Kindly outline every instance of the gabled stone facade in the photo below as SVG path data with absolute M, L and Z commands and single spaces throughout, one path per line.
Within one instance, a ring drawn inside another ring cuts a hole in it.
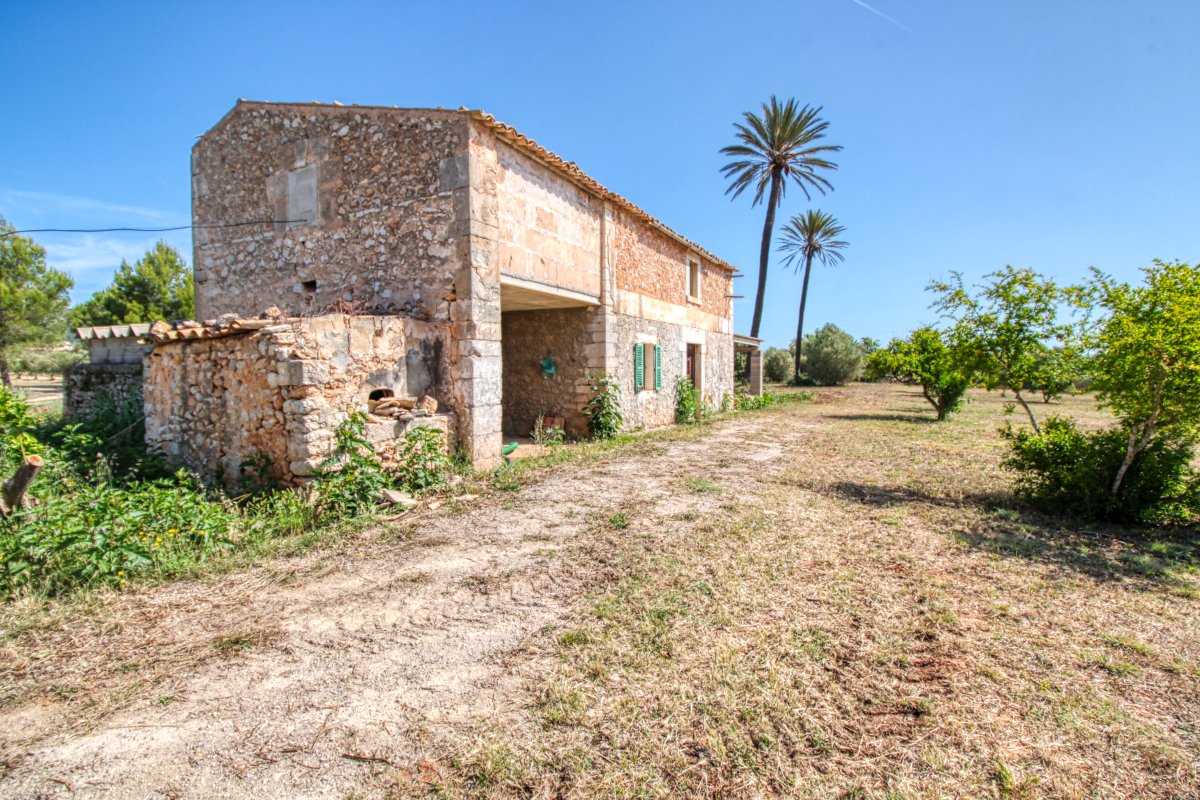
M 325 402 L 332 420 L 364 402 L 364 388 L 378 386 L 390 363 L 401 364 L 416 347 L 439 347 L 438 369 L 425 390 L 453 414 L 455 444 L 480 465 L 496 461 L 504 437 L 527 435 L 538 415 L 562 416 L 570 432 L 582 434 L 589 375 L 604 370 L 618 380 L 629 427 L 657 426 L 674 421 L 674 381 L 691 366 L 706 402 L 718 406 L 733 390 L 732 267 L 674 232 L 541 146 L 481 112 L 240 102 L 193 148 L 193 207 L 198 315 L 203 319 L 229 314 L 253 318 L 272 305 L 285 317 L 305 318 L 334 310 L 347 315 L 351 332 L 361 325 L 357 318 L 408 320 L 403 343 L 381 349 L 351 335 L 305 356 L 340 369 L 346 382 L 341 388 L 304 390 L 313 403 Z M 634 352 L 656 354 L 661 381 L 635 386 Z M 279 451 L 294 476 L 323 455 L 320 445 Z M 265 354 L 248 352 L 242 371 L 275 370 Z M 364 347 L 376 361 L 375 376 L 344 368 L 359 361 Z M 157 435 L 188 438 L 167 416 Z M 234 404 L 225 418 L 238 423 L 252 398 Z M 157 384 L 147 390 L 147 406 L 166 396 Z M 287 430 L 287 415 L 274 408 L 274 423 Z M 240 445 L 217 457 L 228 467 Z M 548 359 L 557 369 L 547 378 L 541 365 Z

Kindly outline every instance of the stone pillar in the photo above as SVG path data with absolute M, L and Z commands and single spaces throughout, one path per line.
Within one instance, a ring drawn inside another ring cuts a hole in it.
M 763 361 L 761 349 L 755 348 L 747 353 L 749 365 L 749 394 L 756 396 L 761 396 L 763 392 Z
M 496 185 L 498 166 L 492 136 L 463 116 L 463 120 L 470 128 L 468 153 L 449 159 L 462 165 L 445 165 L 441 171 L 444 188 L 453 192 L 456 218 L 451 228 L 460 265 L 455 278 L 456 301 L 453 305 L 451 317 L 454 348 L 451 356 L 453 391 L 459 423 L 459 448 L 467 453 L 476 467 L 486 468 L 499 463 L 502 444 L 502 385 L 500 284 L 498 250 L 498 204 Z

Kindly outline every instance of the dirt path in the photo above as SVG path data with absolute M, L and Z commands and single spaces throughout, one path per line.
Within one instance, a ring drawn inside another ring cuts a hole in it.
M 743 502 L 763 477 L 782 468 L 785 452 L 813 421 L 772 413 L 723 421 L 702 438 L 664 443 L 654 452 L 570 465 L 514 493 L 491 493 L 422 521 L 412 532 L 378 531 L 346 554 L 318 554 L 238 576 L 153 589 L 127 600 L 116 617 L 103 615 L 47 639 L 47 654 L 66 646 L 79 656 L 69 661 L 16 654 L 15 682 L 48 690 L 36 700 L 5 711 L 0 719 L 5 765 L 0 792 L 4 797 L 240 798 L 342 797 L 368 792 L 376 776 L 429 755 L 448 727 L 502 717 L 529 701 L 507 664 L 530 636 L 561 619 L 603 569 L 603 557 L 584 556 L 595 534 L 654 536 L 665 520 L 698 520 L 729 497 L 686 491 L 682 481 L 703 478 L 736 488 Z M 636 506 L 630 530 L 611 531 L 611 515 Z

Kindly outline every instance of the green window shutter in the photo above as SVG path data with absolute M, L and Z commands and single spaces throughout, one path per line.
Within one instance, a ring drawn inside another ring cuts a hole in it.
M 644 384 L 644 365 L 643 346 L 640 342 L 635 345 L 634 363 L 635 375 L 635 391 L 643 388 Z
M 661 345 L 656 344 L 654 350 L 654 367 L 655 371 L 654 378 L 655 391 L 662 391 L 662 350 Z

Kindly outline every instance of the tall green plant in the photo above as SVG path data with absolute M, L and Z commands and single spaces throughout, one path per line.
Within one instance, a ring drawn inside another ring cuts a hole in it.
M 590 378 L 591 396 L 583 410 L 589 432 L 594 439 L 610 439 L 620 432 L 623 422 L 621 410 L 620 390 L 615 380 L 603 372 L 596 372 Z
M 841 146 L 821 144 L 829 124 L 819 116 L 822 108 L 800 107 L 794 98 L 782 103 L 772 95 L 769 102 L 762 105 L 761 113 L 744 112 L 742 123 L 734 123 L 737 143 L 723 148 L 720 153 L 733 159 L 720 170 L 730 183 L 726 191 L 734 200 L 748 189 L 753 189 L 755 207 L 766 199 L 766 214 L 761 242 L 758 282 L 750 335 L 758 337 L 763 312 L 770 247 L 776 213 L 790 183 L 797 185 L 809 200 L 813 190 L 823 194 L 833 187 L 823 173 L 836 170 L 838 165 L 824 158 L 827 154 L 841 150 Z
M 365 438 L 366 415 L 362 411 L 350 413 L 335 431 L 335 451 L 319 468 L 316 482 L 317 510 L 322 519 L 351 518 L 374 509 L 380 490 L 390 485 L 391 480 L 377 458 L 375 449 Z
M 677 423 L 688 424 L 693 424 L 699 421 L 701 412 L 701 400 L 699 391 L 693 384 L 689 376 L 681 375 L 676 379 L 675 392 L 675 419 Z
M 784 263 L 788 265 L 795 264 L 798 270 L 803 265 L 803 280 L 800 300 L 794 361 L 793 382 L 799 384 L 801 372 L 804 321 L 812 264 L 814 259 L 827 266 L 833 266 L 845 260 L 841 250 L 848 246 L 847 242 L 838 239 L 846 230 L 832 215 L 811 208 L 806 214 L 794 216 L 785 226 L 779 244 L 779 250 L 787 254 Z

